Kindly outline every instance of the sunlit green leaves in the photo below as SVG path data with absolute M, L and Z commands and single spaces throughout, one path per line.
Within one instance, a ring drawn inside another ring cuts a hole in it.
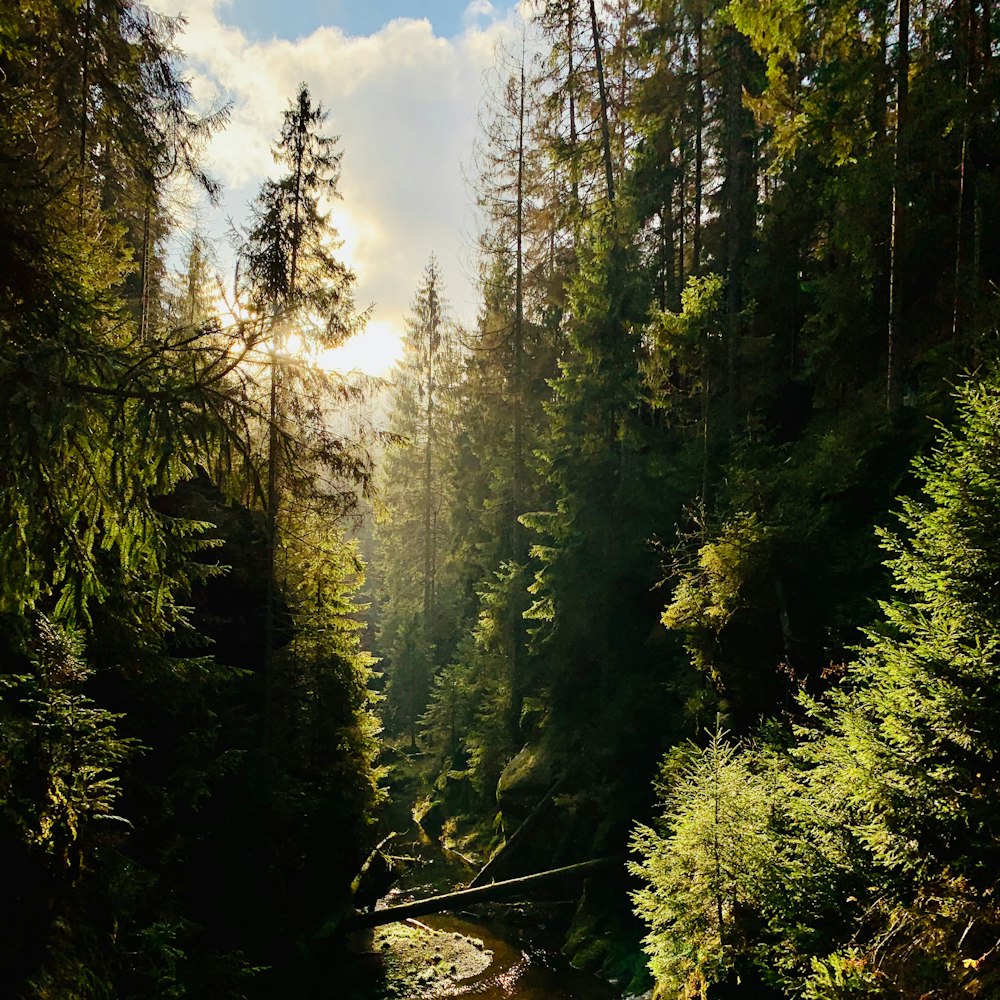
M 0 770 L 0 797 L 7 820 L 19 825 L 26 842 L 51 855 L 56 864 L 76 876 L 88 857 L 99 820 L 125 824 L 129 821 L 113 813 L 120 794 L 119 771 L 124 761 L 139 748 L 136 740 L 118 734 L 120 715 L 101 708 L 84 691 L 92 671 L 83 660 L 82 639 L 41 616 L 37 618 L 31 673 L 0 678 L 0 687 L 18 709 L 2 724 L 3 766 Z
M 717 730 L 703 750 L 692 746 L 679 748 L 663 765 L 661 832 L 640 824 L 633 837 L 632 849 L 643 859 L 629 867 L 648 884 L 633 895 L 636 911 L 651 928 L 645 943 L 652 971 L 661 987 L 681 997 L 705 996 L 710 985 L 724 979 L 733 965 L 740 941 L 742 913 L 760 909 L 778 862 L 771 826 L 774 793 L 766 778 L 758 774 L 748 751 Z

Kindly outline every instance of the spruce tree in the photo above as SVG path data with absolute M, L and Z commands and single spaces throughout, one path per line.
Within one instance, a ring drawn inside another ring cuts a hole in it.
M 828 732 L 806 751 L 816 765 L 816 792 L 835 807 L 883 873 L 875 903 L 885 927 L 905 928 L 903 936 L 871 941 L 890 979 L 904 992 L 937 988 L 949 995 L 988 993 L 1000 983 L 993 945 L 1000 933 L 1000 912 L 995 903 L 999 862 L 996 831 L 1000 710 L 995 694 L 1000 665 L 1000 558 L 995 543 L 1000 504 L 1000 383 L 995 373 L 959 388 L 959 419 L 954 430 L 941 429 L 935 450 L 915 464 L 923 496 L 903 501 L 900 532 L 882 532 L 894 583 L 895 598 L 882 604 L 884 621 L 870 632 L 870 642 L 849 676 L 849 685 L 834 692 L 827 707 L 812 705 Z
M 304 82 L 284 113 L 279 139 L 272 150 L 275 162 L 285 170 L 278 179 L 265 181 L 253 205 L 251 225 L 246 229 L 240 255 L 245 293 L 262 326 L 269 389 L 266 456 L 267 478 L 264 500 L 268 546 L 268 591 L 265 613 L 265 731 L 270 730 L 274 657 L 278 639 L 276 579 L 282 530 L 281 503 L 292 492 L 321 501 L 352 505 L 354 489 L 338 487 L 338 478 L 365 481 L 369 473 L 367 457 L 329 432 L 322 413 L 334 395 L 318 370 L 308 368 L 308 351 L 339 344 L 363 319 L 355 315 L 351 291 L 355 277 L 335 255 L 337 235 L 329 221 L 325 202 L 336 197 L 341 162 L 335 139 L 321 130 L 329 115 L 320 104 L 315 104 Z
M 633 894 L 637 914 L 651 927 L 644 943 L 658 988 L 675 996 L 704 996 L 712 985 L 726 981 L 745 959 L 739 953 L 747 911 L 761 907 L 761 886 L 776 869 L 778 861 L 770 834 L 772 802 L 766 778 L 758 774 L 748 748 L 727 741 L 724 733 L 716 729 L 703 749 L 690 744 L 674 750 L 661 765 L 659 830 L 640 824 L 633 835 L 632 848 L 643 860 L 629 865 L 632 873 L 644 879 L 647 886 Z
M 453 394 L 458 378 L 458 342 L 436 261 L 432 258 L 425 269 L 408 318 L 403 360 L 395 368 L 390 430 L 398 438 L 387 453 L 381 480 L 386 509 L 377 535 L 385 563 L 383 612 L 378 647 L 387 660 L 389 716 L 415 747 L 419 720 L 426 706 L 435 672 L 448 659 L 453 635 L 453 577 L 447 557 L 452 499 L 448 471 L 453 438 Z
M 710 982 L 749 960 L 770 982 L 809 998 L 916 996 L 968 997 L 990 995 L 1000 982 L 994 950 L 1000 927 L 997 903 L 997 763 L 1000 720 L 995 691 L 1000 662 L 1000 561 L 994 544 L 1000 493 L 1000 390 L 996 373 L 961 386 L 955 429 L 940 428 L 936 449 L 914 464 L 923 495 L 902 501 L 899 532 L 881 532 L 895 588 L 859 657 L 826 697 L 801 697 L 809 720 L 799 725 L 796 744 L 772 727 L 779 743 L 772 751 L 735 753 L 717 740 L 671 777 L 661 832 L 641 829 L 633 845 L 644 860 L 635 869 L 650 885 L 636 896 L 637 908 L 653 929 L 646 943 L 658 977 L 677 988 Z M 731 787 L 741 803 L 717 814 L 729 816 L 721 839 L 700 835 L 707 818 L 710 833 L 723 774 L 735 776 Z M 706 926 L 696 915 L 711 910 L 715 890 L 712 871 L 729 873 L 732 896 Z M 688 881 L 678 876 L 702 869 L 708 874 Z M 711 949 L 705 949 L 706 927 L 715 928 Z

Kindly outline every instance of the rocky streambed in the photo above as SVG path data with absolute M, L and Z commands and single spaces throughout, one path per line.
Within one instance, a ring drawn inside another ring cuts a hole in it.
M 552 912 L 552 905 L 539 907 L 525 906 L 495 906 L 478 913 L 438 914 L 355 933 L 351 944 L 356 955 L 377 972 L 377 983 L 365 997 L 371 1000 L 434 1000 L 451 997 L 474 996 L 489 1000 L 621 1000 L 626 996 L 622 989 L 571 967 L 547 932 L 546 914 Z M 466 884 L 474 872 L 464 859 L 432 842 L 417 827 L 411 840 L 397 843 L 393 850 L 410 857 L 407 873 L 378 904 L 378 908 L 449 891 Z

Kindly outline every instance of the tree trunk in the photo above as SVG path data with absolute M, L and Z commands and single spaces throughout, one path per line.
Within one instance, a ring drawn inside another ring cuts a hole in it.
M 739 392 L 737 359 L 741 312 L 743 307 L 743 273 L 753 226 L 753 197 L 755 185 L 750 167 L 752 137 L 743 102 L 743 89 L 749 55 L 746 38 L 732 27 L 728 27 L 726 44 L 727 62 L 725 69 L 727 134 L 726 152 L 725 245 L 727 281 L 726 286 L 726 361 L 727 423 L 730 434 L 735 431 Z
M 610 140 L 608 105 L 598 20 L 596 12 L 595 0 L 590 0 L 589 6 L 599 94 L 602 147 L 606 179 L 607 200 L 613 207 L 615 200 L 613 161 Z
M 952 335 L 959 340 L 966 330 L 968 319 L 974 309 L 973 302 L 978 285 L 978 246 L 976 165 L 975 158 L 978 136 L 979 110 L 978 92 L 980 80 L 988 59 L 992 42 L 990 25 L 991 5 L 984 0 L 981 19 L 982 37 L 974 24 L 972 0 L 961 0 L 956 6 L 956 42 L 954 60 L 963 90 L 963 115 L 959 167 L 959 186 L 956 211 Z
M 691 272 L 696 276 L 700 274 L 701 242 L 701 224 L 703 189 L 702 175 L 703 170 L 704 91 L 703 70 L 703 40 L 704 16 L 700 1 L 698 5 L 695 39 L 696 46 L 695 55 L 695 162 L 694 195 L 693 239 Z
M 901 249 L 903 245 L 907 212 L 906 174 L 908 170 L 907 137 L 910 9 L 909 0 L 899 0 L 896 122 L 890 251 L 889 316 L 887 346 L 887 376 L 886 380 L 887 408 L 890 413 L 898 412 L 902 404 L 902 388 L 900 379 L 901 323 L 903 312 Z
M 682 135 L 679 151 L 679 162 L 678 209 L 677 253 L 678 309 L 680 305 L 679 296 L 684 287 L 687 273 L 685 258 L 686 247 L 687 179 L 687 139 Z
M 341 931 L 350 932 L 382 925 L 428 914 L 458 909 L 470 905 L 521 895 L 537 888 L 570 879 L 579 878 L 598 870 L 623 863 L 620 857 L 605 857 L 531 875 L 436 896 L 348 917 L 338 926 Z
M 436 288 L 432 283 L 428 296 L 429 314 L 427 336 L 426 376 L 427 400 L 425 415 L 424 494 L 424 572 L 423 621 L 425 633 L 425 643 L 429 640 L 433 607 L 433 532 L 432 528 L 433 494 L 432 490 L 434 417 L 434 359 L 438 320 L 437 312 L 438 308 Z
M 524 174 L 525 164 L 525 90 L 526 90 L 523 34 L 520 67 L 518 125 L 518 155 L 516 185 L 516 244 L 515 311 L 513 337 L 512 393 L 513 397 L 513 485 L 512 508 L 513 558 L 516 565 L 520 567 L 526 563 L 526 550 L 524 530 L 518 518 L 524 511 L 524 454 L 523 431 L 524 385 L 523 287 Z M 518 603 L 514 602 L 510 657 L 511 671 L 508 728 L 513 744 L 519 739 L 523 681 L 522 666 L 524 638 L 524 625 Z
M 79 135 L 79 223 L 82 229 L 84 220 L 84 205 L 87 186 L 87 155 L 88 143 L 90 70 L 90 46 L 92 30 L 92 0 L 86 0 L 83 12 L 84 18 L 84 31 L 81 74 L 81 111 Z
M 469 883 L 469 889 L 485 884 L 492 871 L 509 858 L 515 846 L 523 840 L 545 814 L 550 806 L 554 795 L 565 782 L 566 775 L 562 774 L 554 783 L 521 824 L 499 850 L 480 870 Z
M 272 725 L 272 696 L 274 665 L 276 582 L 276 554 L 278 511 L 278 468 L 280 440 L 279 435 L 279 365 L 276 347 L 272 342 L 271 357 L 269 407 L 268 474 L 266 509 L 266 564 L 264 640 L 264 745 L 266 750 L 270 746 Z
M 568 55 L 567 78 L 567 86 L 569 98 L 569 117 L 570 139 L 569 159 L 570 165 L 571 193 L 575 220 L 578 216 L 580 207 L 579 188 L 578 137 L 576 124 L 574 51 L 576 26 L 575 17 L 576 0 L 570 0 L 567 12 L 567 51 Z
M 140 339 L 144 342 L 149 339 L 150 289 L 150 281 L 149 272 L 151 252 L 151 212 L 152 190 L 146 192 L 144 202 L 142 240 L 140 252 L 140 314 L 139 333 Z

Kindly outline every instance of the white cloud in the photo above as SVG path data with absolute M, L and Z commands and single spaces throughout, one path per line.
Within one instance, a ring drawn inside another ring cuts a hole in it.
M 233 104 L 231 125 L 211 142 L 205 162 L 228 189 L 224 211 L 239 223 L 260 183 L 275 167 L 269 149 L 279 130 L 284 109 L 302 80 L 330 113 L 328 129 L 339 136 L 343 154 L 340 194 L 332 214 L 344 241 L 341 254 L 358 275 L 357 298 L 360 308 L 374 302 L 376 320 L 399 329 L 430 253 L 437 255 L 456 317 L 469 323 L 475 314 L 475 292 L 469 280 L 471 252 L 467 235 L 475 230 L 471 198 L 462 175 L 475 139 L 482 75 L 492 61 L 496 40 L 513 30 L 509 14 L 502 20 L 489 0 L 475 0 L 467 6 L 464 33 L 446 40 L 435 36 L 428 20 L 396 19 L 369 37 L 349 37 L 336 27 L 324 27 L 299 40 L 250 41 L 242 32 L 218 20 L 219 1 L 188 0 L 187 27 L 180 40 L 196 100 L 205 109 L 228 98 Z M 180 0 L 153 0 L 152 7 L 173 15 Z M 218 216 L 205 227 L 218 237 L 226 227 Z
M 488 0 L 473 0 L 467 6 L 463 14 L 463 22 L 466 26 L 477 23 L 480 18 L 493 18 L 497 15 L 493 4 Z

